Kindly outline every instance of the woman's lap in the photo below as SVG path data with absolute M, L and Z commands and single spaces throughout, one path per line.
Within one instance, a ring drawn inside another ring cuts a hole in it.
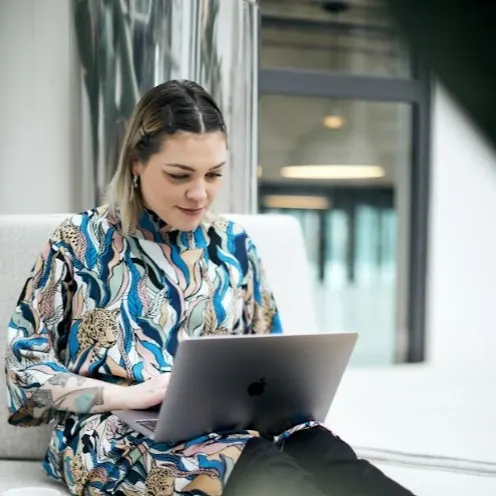
M 76 431 L 66 425 L 63 476 L 73 494 L 129 496 L 173 496 L 178 494 L 241 496 L 261 493 L 262 486 L 272 494 L 271 487 L 276 486 L 275 494 L 321 496 L 325 495 L 356 496 L 373 496 L 387 494 L 391 496 L 406 496 L 412 494 L 389 479 L 366 461 L 359 460 L 348 445 L 319 424 L 314 423 L 297 426 L 273 440 L 259 437 L 256 432 L 248 432 L 208 435 L 177 446 L 152 441 L 123 424 L 114 416 L 95 416 Z
M 315 477 L 321 490 L 326 494 L 332 496 L 413 496 L 412 493 L 388 477 L 384 473 L 367 461 L 359 458 L 347 443 L 323 427 L 316 428 L 296 433 L 287 439 L 284 445 L 284 451 L 296 460 L 302 469 L 311 472 Z
M 231 433 L 223 435 L 213 434 L 181 444 L 175 445 L 154 442 L 123 424 L 116 416 L 96 416 L 86 422 L 76 430 L 66 426 L 64 437 L 65 442 L 63 476 L 66 483 L 73 494 L 133 496 L 142 495 L 173 495 L 188 491 L 193 494 L 221 495 L 225 483 L 248 441 L 258 434 L 253 432 Z
M 251 436 L 246 434 L 240 435 L 231 434 L 226 436 L 213 436 L 204 440 L 198 440 L 194 443 L 182 444 L 171 448 L 164 443 L 156 443 L 146 440 L 144 444 L 145 452 L 141 453 L 136 463 L 126 475 L 123 481 L 115 487 L 115 494 L 122 496 L 132 495 L 138 480 L 140 486 L 145 488 L 145 494 L 150 496 L 161 495 L 172 495 L 184 493 L 192 494 L 219 495 L 223 493 L 224 484 L 242 453 Z
M 223 496 L 267 496 L 283 494 L 287 496 L 324 496 L 318 486 L 313 474 L 301 468 L 295 459 L 283 451 L 279 446 L 264 438 L 254 438 L 248 442 L 244 451 L 227 482 Z
M 235 468 L 226 486 L 225 496 L 248 496 L 259 495 L 269 496 L 283 494 L 290 496 L 303 494 L 313 496 L 412 496 L 412 493 L 387 477 L 379 470 L 366 461 L 359 459 L 349 445 L 323 427 L 317 426 L 310 429 L 302 430 L 287 437 L 282 445 L 278 447 L 264 439 L 253 439 L 247 445 L 246 449 Z

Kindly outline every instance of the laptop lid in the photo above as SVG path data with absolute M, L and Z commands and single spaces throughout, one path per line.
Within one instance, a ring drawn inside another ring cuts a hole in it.
M 220 336 L 193 338 L 181 342 L 176 356 L 170 383 L 160 413 L 154 436 L 155 441 L 180 441 L 192 439 L 210 432 L 252 429 L 265 434 L 278 434 L 291 427 L 309 419 L 324 421 L 327 415 L 357 340 L 356 333 L 322 334 L 308 335 L 258 335 Z

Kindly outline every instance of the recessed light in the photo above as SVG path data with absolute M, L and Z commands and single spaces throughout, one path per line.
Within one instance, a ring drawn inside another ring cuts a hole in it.
M 343 180 L 350 179 L 376 179 L 385 177 L 385 171 L 383 167 L 372 165 L 300 165 L 296 166 L 286 166 L 281 168 L 281 176 L 294 179 L 335 179 Z
M 292 209 L 307 209 L 324 210 L 330 208 L 330 203 L 329 199 L 323 196 L 286 195 L 266 195 L 263 199 L 264 206 L 269 208 Z
M 322 122 L 324 126 L 330 129 L 339 129 L 343 127 L 345 122 L 344 118 L 342 116 L 334 114 L 328 114 L 330 115 L 326 115 L 323 119 Z

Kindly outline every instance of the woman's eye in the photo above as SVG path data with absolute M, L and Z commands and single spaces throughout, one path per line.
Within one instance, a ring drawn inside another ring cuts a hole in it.
M 174 180 L 184 180 L 188 178 L 189 176 L 186 174 L 175 174 L 167 173 L 168 176 Z
M 181 181 L 188 180 L 191 176 L 188 174 L 179 174 L 167 173 L 166 171 L 166 175 L 171 179 L 177 181 Z M 209 179 L 215 179 L 223 176 L 223 174 L 219 172 L 212 172 L 205 175 Z

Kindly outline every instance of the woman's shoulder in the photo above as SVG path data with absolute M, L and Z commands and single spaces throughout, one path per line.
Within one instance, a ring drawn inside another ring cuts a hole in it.
M 51 238 L 52 242 L 63 242 L 67 244 L 72 245 L 83 238 L 87 238 L 94 237 L 97 233 L 105 232 L 116 225 L 116 219 L 107 205 L 103 205 L 98 207 L 92 208 L 81 212 L 68 215 L 55 229 Z
M 221 216 L 217 216 L 210 221 L 210 228 L 214 230 L 217 238 L 225 251 L 229 252 L 242 262 L 242 265 L 246 270 L 248 266 L 247 263 L 248 259 L 253 260 L 258 260 L 258 252 L 256 244 L 250 234 L 249 230 L 239 221 Z
M 224 237 L 231 240 L 234 239 L 245 239 L 249 238 L 249 234 L 243 225 L 237 221 L 228 218 L 224 216 L 213 214 L 208 214 L 206 221 L 209 228 L 214 230 L 219 236 Z

